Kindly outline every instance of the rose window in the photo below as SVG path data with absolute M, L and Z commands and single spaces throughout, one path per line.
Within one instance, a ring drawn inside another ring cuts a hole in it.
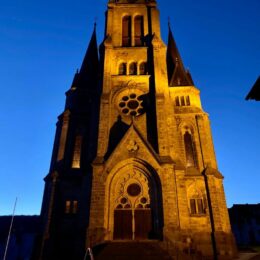
M 143 105 L 143 101 L 142 97 L 134 93 L 130 93 L 132 94 L 122 96 L 119 102 L 119 107 L 121 111 L 124 115 L 137 116 L 141 115 L 144 111 Z

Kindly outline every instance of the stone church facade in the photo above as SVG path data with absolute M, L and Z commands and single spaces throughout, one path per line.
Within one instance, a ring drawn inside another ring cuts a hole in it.
M 38 246 L 38 259 L 83 259 L 87 247 L 94 248 L 99 245 L 113 241 L 124 241 L 128 243 L 135 241 L 157 241 L 167 254 L 174 256 L 174 249 L 184 253 L 187 248 L 210 258 L 231 258 L 235 256 L 236 250 L 230 226 L 223 185 L 223 176 L 218 170 L 208 115 L 202 108 L 200 98 L 200 91 L 195 87 L 190 73 L 185 69 L 170 28 L 167 47 L 161 38 L 159 16 L 156 0 L 109 0 L 106 15 L 105 37 L 98 51 L 95 28 L 80 70 L 76 73 L 70 89 L 66 93 L 66 102 L 64 112 L 59 116 L 49 174 L 45 178 L 45 187 L 42 208 L 43 233 Z

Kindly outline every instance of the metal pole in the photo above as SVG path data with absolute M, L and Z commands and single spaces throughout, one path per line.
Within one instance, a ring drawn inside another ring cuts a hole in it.
M 5 251 L 4 255 L 3 260 L 5 260 L 7 255 L 8 247 L 11 234 L 11 230 L 12 230 L 13 223 L 15 212 L 17 201 L 17 197 L 16 197 L 14 206 L 13 211 L 12 217 L 11 221 L 8 235 L 6 244 Z
M 94 260 L 94 258 L 93 253 L 91 248 L 87 248 L 84 258 L 84 260 L 86 260 L 87 256 L 89 255 L 90 256 L 90 260 Z

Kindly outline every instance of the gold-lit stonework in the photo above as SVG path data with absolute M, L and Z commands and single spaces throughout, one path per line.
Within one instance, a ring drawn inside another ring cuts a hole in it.
M 196 259 L 232 259 L 236 254 L 236 248 L 230 226 L 223 185 L 223 176 L 218 170 L 208 115 L 202 108 L 199 89 L 194 85 L 190 72 L 185 69 L 170 28 L 167 47 L 161 38 L 159 16 L 156 0 L 109 0 L 106 16 L 105 37 L 100 47 L 100 58 L 98 58 L 95 29 L 81 68 L 76 74 L 70 90 L 66 93 L 67 99 L 64 113 L 59 117 L 50 172 L 45 178 L 46 184 L 42 210 L 44 230 L 39 249 L 40 259 L 83 259 L 87 247 L 92 248 L 97 259 L 110 259 L 100 245 L 105 244 L 117 258 L 115 247 L 126 248 L 120 259 L 130 259 L 131 255 L 127 248 L 133 251 L 142 248 L 150 248 L 146 241 L 151 242 L 158 255 L 174 258 L 178 254 L 183 259 L 189 259 L 190 255 Z M 138 251 L 139 259 L 147 259 L 144 252 Z M 131 247 L 137 240 L 139 246 Z

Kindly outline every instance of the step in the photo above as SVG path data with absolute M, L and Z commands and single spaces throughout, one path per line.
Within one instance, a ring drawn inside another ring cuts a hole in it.
M 143 259 L 152 260 L 161 259 L 159 260 L 169 259 L 167 260 L 173 259 L 165 250 L 161 248 L 160 243 L 162 242 L 156 241 L 114 241 L 112 242 L 108 242 L 97 246 L 93 248 L 93 253 L 96 260 L 139 260 Z

